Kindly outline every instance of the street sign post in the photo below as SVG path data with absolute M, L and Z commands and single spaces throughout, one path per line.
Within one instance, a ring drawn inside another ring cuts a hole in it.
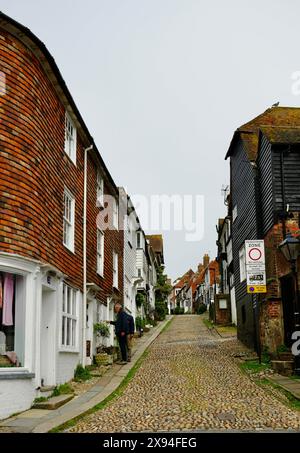
M 267 293 L 266 279 L 265 256 L 264 240 L 246 240 L 245 243 L 246 267 L 247 285 L 247 292 L 252 294 L 252 304 L 254 323 L 254 330 L 256 341 L 256 346 L 260 364 L 261 362 L 261 352 L 259 316 L 260 311 L 259 302 L 255 296 L 258 293 Z
M 266 282 L 265 257 L 264 240 L 246 240 L 245 243 L 246 266 L 247 284 L 247 292 L 252 294 L 259 293 L 267 293 Z

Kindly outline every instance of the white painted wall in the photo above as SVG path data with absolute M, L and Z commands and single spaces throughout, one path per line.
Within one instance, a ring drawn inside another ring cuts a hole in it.
M 233 287 L 230 292 L 231 304 L 231 315 L 232 323 L 236 325 L 237 325 L 237 314 L 236 303 L 235 292 L 235 288 Z
M 148 253 L 150 261 L 148 265 L 147 264 L 148 269 L 147 278 L 148 276 L 147 281 L 150 288 L 148 294 L 149 298 L 149 302 L 151 309 L 155 310 L 155 289 L 157 282 L 157 274 L 155 264 L 155 258 L 152 254 L 150 248 Z
M 4 380 L 0 379 L 0 419 L 6 418 L 15 413 L 21 412 L 26 410 L 31 407 L 32 403 L 36 396 L 35 388 L 32 379 L 10 379 Z
M 62 384 L 70 380 L 74 377 L 74 371 L 76 367 L 80 362 L 79 353 L 60 352 L 58 353 L 57 364 L 57 371 L 56 384 Z
M 15 336 L 15 349 L 22 364 L 22 368 L 15 369 L 0 368 L 0 419 L 6 418 L 13 413 L 25 410 L 31 407 L 32 403 L 38 392 L 37 388 L 41 386 L 41 377 L 50 370 L 50 376 L 53 376 L 53 384 L 61 384 L 73 378 L 75 368 L 82 359 L 81 355 L 82 329 L 82 293 L 77 291 L 78 320 L 77 325 L 77 342 L 75 350 L 71 352 L 63 351 L 61 346 L 62 304 L 62 287 L 63 283 L 60 278 L 52 277 L 50 283 L 44 281 L 46 272 L 37 262 L 14 255 L 0 253 L 0 270 L 4 272 L 10 272 L 17 275 L 16 301 L 20 300 L 23 304 L 17 312 L 15 321 L 17 332 Z M 5 377 L 15 371 L 35 374 L 34 378 L 26 379 L 15 378 L 9 379 Z M 49 333 L 48 338 L 54 341 L 46 341 L 45 334 L 45 328 Z M 44 361 L 40 360 L 42 354 L 48 354 Z M 51 350 L 53 353 L 51 363 L 50 362 Z
M 127 226 L 124 230 L 124 307 L 135 319 L 137 310 L 136 307 L 135 299 L 136 295 L 136 287 L 135 280 L 137 277 L 137 244 L 136 237 L 135 224 L 132 218 L 136 216 L 134 211 L 128 218 L 128 222 Z

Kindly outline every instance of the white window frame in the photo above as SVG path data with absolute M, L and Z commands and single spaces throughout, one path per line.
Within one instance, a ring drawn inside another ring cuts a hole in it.
M 100 207 L 104 207 L 104 180 L 102 175 L 100 171 L 98 169 L 97 174 L 97 206 Z
M 240 282 L 242 282 L 246 280 L 246 254 L 245 247 L 244 245 L 240 248 L 239 253 L 239 258 L 240 276 Z
M 76 166 L 76 158 L 77 136 L 77 131 L 75 125 L 67 111 L 66 110 L 65 117 L 65 139 L 64 150 L 65 152 L 69 157 Z
M 118 226 L 119 219 L 118 204 L 116 199 L 114 197 L 113 202 L 113 225 L 118 231 L 119 225 Z
M 113 255 L 113 287 L 117 289 L 118 289 L 118 252 L 117 254 L 114 250 Z
M 75 199 L 69 190 L 65 188 L 64 192 L 63 203 L 64 212 L 63 213 L 63 242 L 64 246 L 74 253 L 74 248 L 75 226 Z M 65 205 L 67 201 L 68 205 Z
M 78 352 L 78 337 L 79 315 L 78 292 L 79 291 L 63 282 L 62 299 L 61 309 L 60 332 L 60 347 L 61 351 L 65 351 Z M 69 340 L 68 337 L 68 330 L 69 332 Z
M 104 275 L 104 235 L 103 231 L 98 228 L 97 229 L 97 272 L 99 275 L 103 277 Z

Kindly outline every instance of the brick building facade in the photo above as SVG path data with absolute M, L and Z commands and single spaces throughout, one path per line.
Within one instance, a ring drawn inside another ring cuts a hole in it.
M 90 364 L 97 345 L 92 325 L 99 320 L 112 319 L 114 300 L 123 300 L 123 241 L 122 220 L 118 221 L 119 191 L 106 167 L 53 59 L 42 42 L 26 28 L 1 13 L 0 18 L 0 71 L 5 84 L 0 97 L 0 278 L 4 288 L 5 313 L 11 309 L 12 320 L 4 317 L 4 305 L 0 309 L 0 353 L 10 358 L 15 367 L 0 368 L 0 384 L 5 391 L 0 394 L 0 418 L 30 407 L 33 399 L 39 395 L 39 387 L 56 385 L 71 379 L 78 363 Z M 97 228 L 100 212 L 117 220 L 111 228 Z M 102 196 L 109 196 L 113 203 L 109 206 L 102 202 Z M 9 281 L 12 282 L 12 299 L 6 289 Z M 84 225 L 86 225 L 86 248 L 84 244 Z M 87 188 L 85 197 L 85 174 Z M 16 400 L 15 394 L 22 395 Z

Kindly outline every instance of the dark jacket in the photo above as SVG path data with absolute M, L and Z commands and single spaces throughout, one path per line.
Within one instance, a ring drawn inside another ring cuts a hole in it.
M 129 329 L 127 315 L 123 310 L 120 310 L 117 315 L 116 321 L 111 321 L 110 324 L 113 324 L 115 327 L 115 332 L 117 336 L 120 336 L 121 332 L 125 332 L 125 334 L 128 334 L 129 333 Z
M 135 333 L 135 325 L 133 316 L 128 313 L 126 313 L 127 318 L 128 322 L 128 328 L 129 332 L 128 333 L 132 335 Z

